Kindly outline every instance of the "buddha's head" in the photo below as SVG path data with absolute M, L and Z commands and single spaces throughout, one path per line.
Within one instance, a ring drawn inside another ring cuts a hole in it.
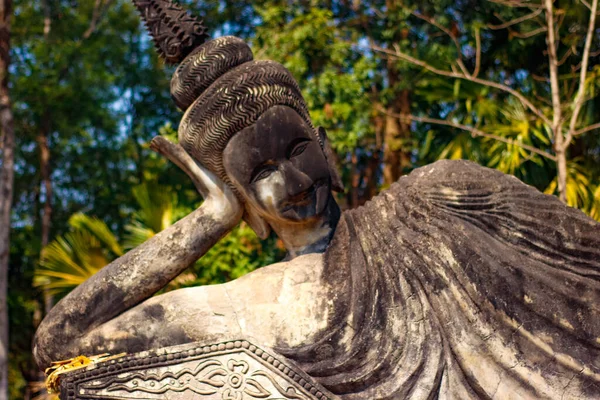
M 235 134 L 226 145 L 223 154 L 223 163 L 228 178 L 249 207 L 268 221 L 299 222 L 318 217 L 323 213 L 330 197 L 333 182 L 330 160 L 325 150 L 326 138 L 323 130 L 317 131 L 300 117 L 298 113 L 290 107 L 277 105 L 270 108 L 258 117 L 256 122 Z
M 185 58 L 174 75 L 171 88 L 174 99 L 181 109 L 186 110 L 179 129 L 180 143 L 190 155 L 228 184 L 245 206 L 245 219 L 261 238 L 268 235 L 270 228 L 303 224 L 321 218 L 333 201 L 331 191 L 342 189 L 325 131 L 312 125 L 305 102 L 293 77 L 282 65 L 269 61 L 253 61 L 251 51 L 242 40 L 232 37 L 222 37 L 203 44 Z

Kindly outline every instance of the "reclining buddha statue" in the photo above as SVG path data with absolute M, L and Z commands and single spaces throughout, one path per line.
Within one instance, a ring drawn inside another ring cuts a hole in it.
M 36 333 L 34 355 L 41 369 L 58 360 L 104 353 L 126 355 L 102 358 L 60 376 L 61 398 L 276 399 L 600 399 L 600 223 L 508 175 L 464 161 L 440 161 L 413 171 L 362 207 L 341 213 L 332 192 L 343 190 L 324 128 L 314 127 L 296 81 L 283 66 L 272 61 L 254 61 L 250 48 L 237 37 L 209 39 L 203 24 L 167 0 L 134 0 L 164 60 L 178 65 L 171 84 L 172 97 L 184 114 L 179 129 L 179 145 L 157 137 L 151 145 L 188 173 L 204 200 L 200 208 L 107 266 L 60 301 L 46 317 Z M 264 239 L 273 229 L 289 252 L 284 262 L 266 266 L 227 284 L 187 288 L 154 295 L 206 252 L 243 219 Z

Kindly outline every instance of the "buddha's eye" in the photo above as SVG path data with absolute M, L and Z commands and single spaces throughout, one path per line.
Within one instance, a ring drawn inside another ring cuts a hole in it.
M 268 177 L 274 172 L 277 170 L 276 166 L 274 165 L 263 165 L 256 169 L 253 173 L 251 179 L 251 183 L 253 183 L 259 181 Z
M 311 140 L 306 138 L 298 138 L 297 140 L 292 143 L 291 149 L 288 153 L 288 159 L 292 159 L 290 158 L 296 157 L 303 153 L 308 146 L 310 144 Z

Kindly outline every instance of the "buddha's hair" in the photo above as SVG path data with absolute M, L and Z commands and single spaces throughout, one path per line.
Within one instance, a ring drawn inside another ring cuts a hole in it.
M 133 0 L 148 28 L 162 57 L 169 63 L 180 63 L 171 81 L 171 94 L 178 107 L 185 111 L 178 133 L 180 143 L 190 155 L 229 184 L 223 165 L 223 151 L 233 135 L 254 123 L 269 108 L 279 105 L 287 106 L 295 110 L 317 135 L 309 116 L 308 110 L 297 83 L 288 70 L 280 64 L 270 61 L 255 61 L 251 50 L 247 44 L 239 38 L 227 36 L 207 41 L 206 29 L 200 21 L 186 13 L 181 7 L 165 0 Z

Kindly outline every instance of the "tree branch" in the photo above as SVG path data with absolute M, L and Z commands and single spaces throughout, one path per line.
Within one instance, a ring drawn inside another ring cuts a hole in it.
M 531 75 L 534 80 L 541 82 L 548 83 L 549 81 L 550 80 L 546 77 L 537 75 L 533 73 Z
M 460 68 L 464 74 L 468 75 L 469 74 L 462 60 L 462 50 L 459 42 L 457 38 L 449 29 L 442 25 L 436 22 L 434 18 L 428 17 L 421 14 L 417 12 L 413 11 L 411 14 L 420 19 L 436 27 L 446 34 L 453 42 L 456 48 L 457 52 L 457 63 Z
M 539 34 L 547 31 L 547 27 L 543 27 L 536 29 L 529 32 L 522 33 L 517 31 L 511 30 L 509 30 L 510 34 L 515 37 L 524 39 L 532 37 Z
M 592 36 L 594 32 L 598 5 L 598 0 L 593 0 L 592 2 L 589 23 L 585 41 L 584 50 L 582 57 L 582 63 L 579 82 L 579 88 L 574 102 L 573 113 L 570 120 L 569 129 L 563 146 L 565 150 L 569 145 L 572 139 L 579 114 L 584 103 L 585 91 L 585 84 L 590 54 L 591 43 L 593 39 Z
M 566 62 L 566 61 L 571 54 L 572 56 L 572 50 L 569 48 L 565 53 L 562 58 L 558 61 L 557 65 L 560 66 Z
M 553 109 L 553 118 L 552 127 L 555 137 L 561 133 L 560 126 L 562 122 L 562 114 L 558 78 L 558 61 L 556 51 L 556 41 L 554 29 L 553 12 L 552 0 L 545 0 L 547 29 L 547 43 L 549 63 L 551 94 Z
M 95 30 L 100 14 L 100 7 L 102 4 L 102 0 L 95 0 L 94 8 L 92 14 L 92 15 L 88 29 L 84 32 L 83 37 L 83 39 L 88 39 Z
M 426 16 L 419 13 L 415 11 L 414 10 L 411 14 L 416 17 L 438 28 L 439 29 L 451 38 L 460 54 L 460 45 L 456 37 L 449 29 L 442 25 L 436 22 L 435 19 Z
M 599 129 L 600 129 L 600 123 L 595 123 L 597 124 L 593 124 L 586 127 L 573 132 L 572 137 L 575 137 L 585 133 L 592 130 Z
M 496 25 L 488 24 L 487 27 L 494 30 L 504 29 L 516 24 L 523 22 L 527 20 L 532 19 L 538 16 L 543 10 L 544 9 L 540 8 L 535 11 L 531 13 L 521 17 L 512 20 L 499 25 Z M 498 16 L 497 17 L 500 19 Z
M 410 56 L 402 52 L 395 46 L 397 50 L 393 51 L 375 45 L 371 45 L 372 50 L 386 54 L 401 59 L 410 63 L 421 67 L 437 75 L 466 80 L 486 86 L 495 88 L 515 96 L 523 105 L 525 107 L 529 109 L 547 124 L 550 125 L 549 119 L 524 96 L 516 90 L 508 86 L 492 81 L 475 77 L 464 73 L 452 72 L 439 69 L 423 61 Z
M 553 0 L 543 0 L 545 11 L 547 34 L 546 41 L 549 64 L 549 70 L 551 94 L 553 114 L 551 129 L 554 141 L 553 145 L 556 156 L 557 172 L 557 182 L 559 199 L 566 204 L 567 166 L 566 154 L 564 144 L 565 138 L 562 131 L 563 122 L 562 110 L 562 106 L 560 98 L 560 88 L 558 80 L 558 61 L 556 47 L 557 39 L 555 36 L 555 29 Z
M 580 0 L 582 4 L 586 6 L 588 9 L 592 10 L 592 6 L 585 0 Z M 596 15 L 600 15 L 600 12 L 596 12 Z
M 88 28 L 83 35 L 83 39 L 88 39 L 95 31 L 98 23 L 102 15 L 106 10 L 110 4 L 113 0 L 95 0 L 95 3 L 90 24 Z
M 42 3 L 43 12 L 44 16 L 44 23 L 43 34 L 45 39 L 47 39 L 50 33 L 51 29 L 51 21 L 52 23 L 51 14 L 51 10 L 47 0 L 43 0 Z
M 477 28 L 475 37 L 476 43 L 476 51 L 475 68 L 471 76 L 476 79 L 478 75 L 479 75 L 481 62 L 481 37 L 480 30 L 481 29 Z
M 532 146 L 520 143 L 512 139 L 485 132 L 477 128 L 470 126 L 445 120 L 426 117 L 421 117 L 413 115 L 409 115 L 391 114 L 384 110 L 380 109 L 380 111 L 391 116 L 407 121 L 413 121 L 448 126 L 470 132 L 473 137 L 484 137 L 503 142 L 508 144 L 517 146 L 551 160 L 556 162 L 556 156 Z
M 529 3 L 525 1 L 511 0 L 487 0 L 490 1 L 490 2 L 510 7 L 519 8 L 527 8 L 534 9 L 541 8 L 543 7 L 539 4 L 535 4 Z

